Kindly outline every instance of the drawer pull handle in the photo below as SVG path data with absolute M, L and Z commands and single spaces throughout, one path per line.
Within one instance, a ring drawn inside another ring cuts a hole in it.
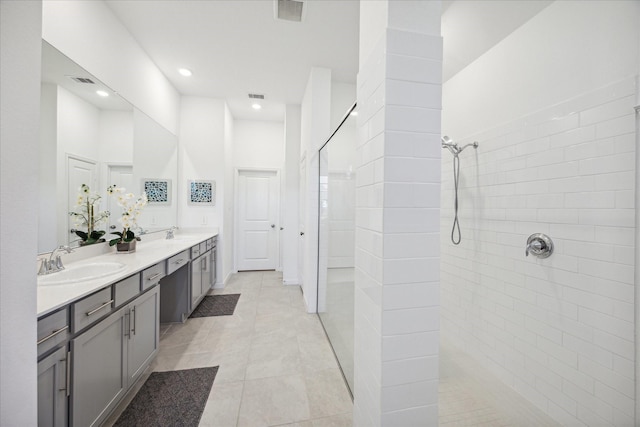
M 178 265 L 182 263 L 183 261 L 184 263 L 184 259 L 179 259 L 175 261 L 174 264 Z
M 114 300 L 113 299 L 109 301 L 104 303 L 98 307 L 88 312 L 86 312 L 86 316 L 90 316 L 94 314 L 100 310 L 112 304 Z
M 157 273 L 152 276 L 151 276 L 146 279 L 147 281 L 151 281 L 161 276 L 162 276 L 163 273 Z
M 39 345 L 44 342 L 50 339 L 68 329 L 69 327 L 68 325 L 64 326 L 64 327 L 54 331 L 52 333 L 45 337 L 37 341 L 37 345 Z

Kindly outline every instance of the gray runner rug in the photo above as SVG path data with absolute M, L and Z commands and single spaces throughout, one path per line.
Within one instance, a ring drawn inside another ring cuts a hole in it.
M 146 426 L 197 427 L 199 423 L 218 369 L 217 367 L 212 367 L 163 372 L 153 372 L 149 377 L 114 425 L 119 426 Z
M 226 294 L 220 295 L 206 296 L 192 313 L 189 318 L 216 316 L 220 316 L 233 315 L 238 301 L 241 294 Z

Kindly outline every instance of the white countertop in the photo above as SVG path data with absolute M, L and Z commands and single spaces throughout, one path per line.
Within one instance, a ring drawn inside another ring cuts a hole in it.
M 144 240 L 137 242 L 136 252 L 130 253 L 116 253 L 114 248 L 112 252 L 65 264 L 66 268 L 90 263 L 103 262 L 117 262 L 125 264 L 125 268 L 116 274 L 91 280 L 65 284 L 53 284 L 43 285 L 38 282 L 37 291 L 37 312 L 39 317 L 54 311 L 79 299 L 149 267 L 212 237 L 217 236 L 218 232 L 202 232 L 183 234 L 177 234 L 175 238 L 170 240 L 162 239 Z

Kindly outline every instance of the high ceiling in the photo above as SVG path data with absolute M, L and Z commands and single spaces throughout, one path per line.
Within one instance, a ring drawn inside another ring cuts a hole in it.
M 225 98 L 235 118 L 257 120 L 283 120 L 284 104 L 301 102 L 310 69 L 314 66 L 331 68 L 334 81 L 355 83 L 358 68 L 359 0 L 304 0 L 305 13 L 301 23 L 274 19 L 275 2 L 271 0 L 105 0 L 109 6 L 180 93 L 186 95 Z M 477 58 L 553 1 L 547 0 L 443 0 L 442 29 L 445 49 L 443 69 L 445 81 Z M 263 110 L 251 110 L 248 93 L 264 94 Z M 180 66 L 192 69 L 193 76 L 186 78 L 177 73 Z

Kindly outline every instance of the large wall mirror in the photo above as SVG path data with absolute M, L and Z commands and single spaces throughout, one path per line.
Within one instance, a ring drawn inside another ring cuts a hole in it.
M 104 231 L 107 239 L 109 231 L 120 231 L 121 227 L 117 220 L 122 210 L 106 192 L 107 186 L 116 185 L 138 196 L 145 190 L 150 200 L 139 218 L 138 225 L 148 232 L 176 225 L 177 217 L 176 183 L 177 179 L 177 137 L 140 111 L 48 43 L 43 40 L 42 57 L 42 81 L 39 165 L 39 179 L 38 252 L 49 252 L 62 243 L 80 247 L 87 242 L 75 231 L 87 231 L 87 224 L 81 224 L 69 213 L 74 211 L 82 213 L 84 209 L 78 206 L 81 185 L 88 186 L 92 198 L 100 198 L 94 206 L 94 217 L 98 218 L 100 212 L 107 211 L 112 215 L 96 224 L 95 229 Z

